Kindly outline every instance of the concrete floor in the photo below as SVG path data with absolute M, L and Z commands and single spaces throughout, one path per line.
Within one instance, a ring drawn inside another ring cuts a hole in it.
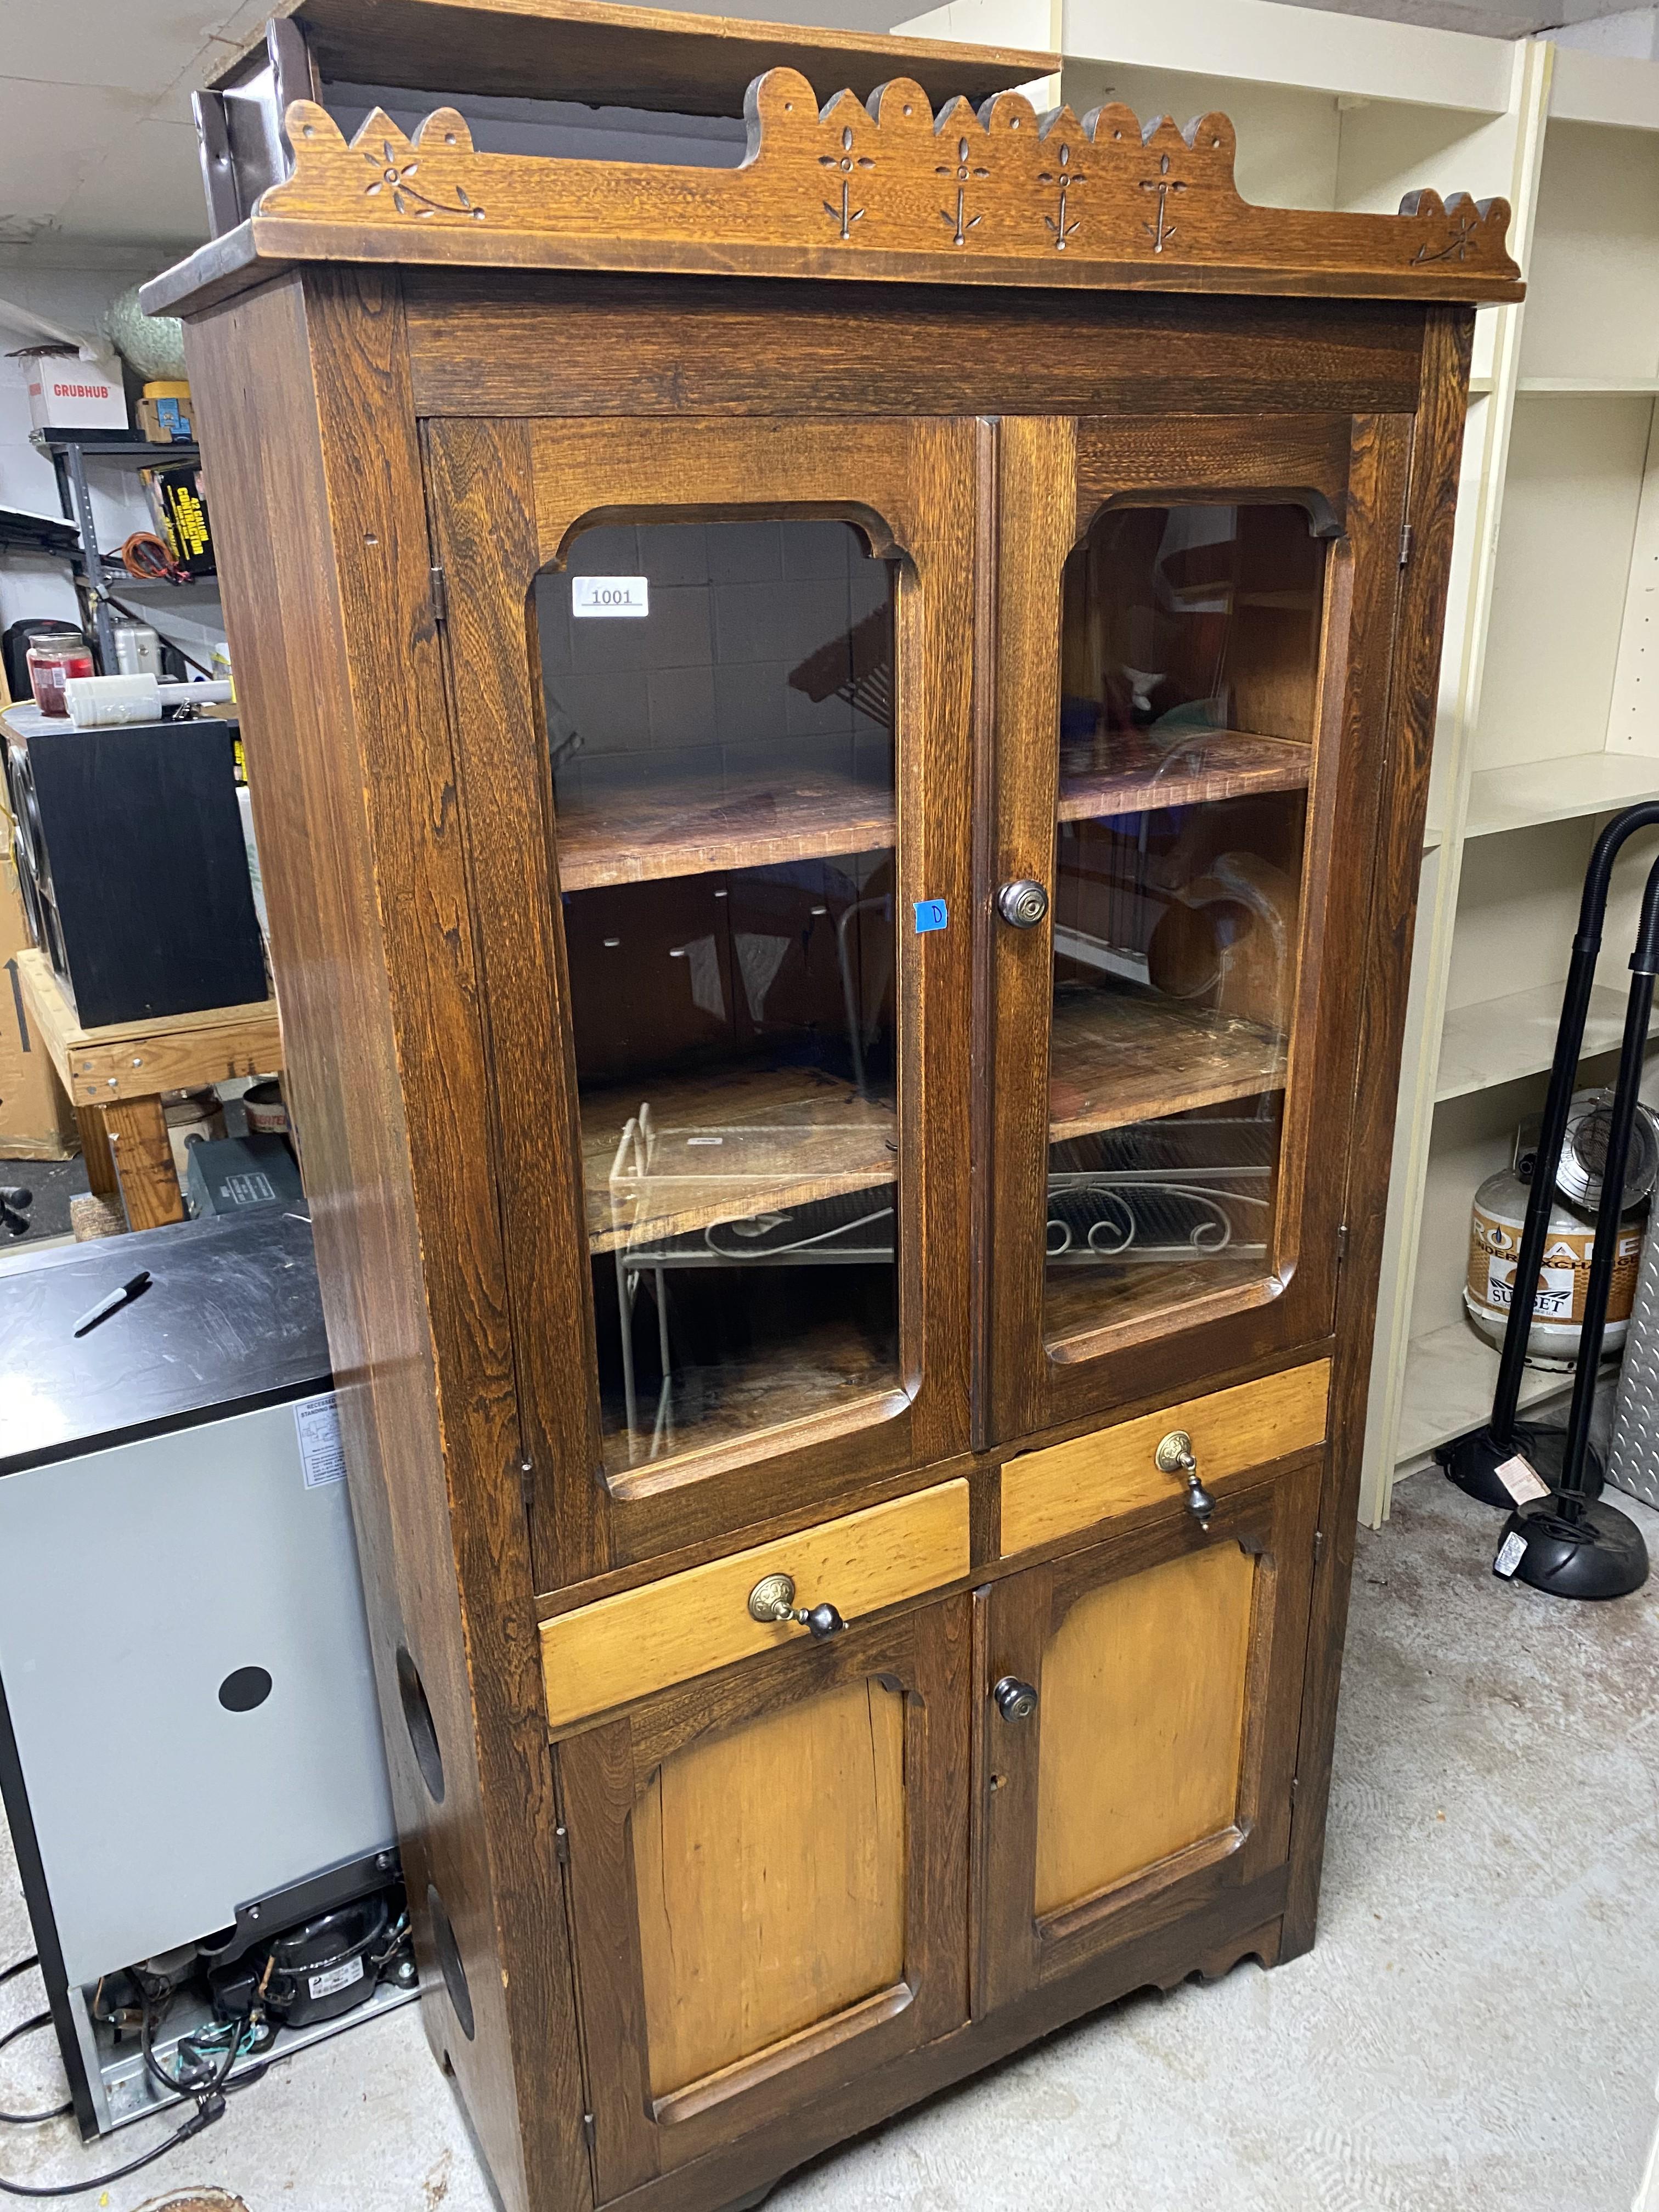
M 769 2199 L 769 2212 L 1622 2212 L 1637 2188 L 1653 2122 L 1659 2052 L 1659 1582 L 1618 1606 L 1571 1607 L 1491 1577 L 1497 1518 L 1425 1474 L 1401 1489 L 1389 1527 L 1360 1537 L 1320 1940 L 1312 1954 L 1270 1975 L 1247 1963 L 1219 1984 L 1133 1998 L 794 2176 Z M 410 2007 L 300 2057 L 250 2089 L 210 2133 L 148 2172 L 83 2201 L 114 2212 L 185 2204 L 211 2212 L 484 2212 L 490 2200 Z M 153 2123 L 82 2151 L 66 2126 L 0 2132 L 0 2171 L 36 2181 L 99 2172 L 163 2132 Z M 6 2055 L 0 2101 L 15 2109 L 61 2094 L 49 2036 Z M 27 1923 L 9 1863 L 0 1868 L 0 1961 L 28 1948 Z M 39 2003 L 15 1984 L 0 1994 L 0 2026 Z M 1652 1548 L 1659 1548 L 1659 1517 L 1637 1510 Z

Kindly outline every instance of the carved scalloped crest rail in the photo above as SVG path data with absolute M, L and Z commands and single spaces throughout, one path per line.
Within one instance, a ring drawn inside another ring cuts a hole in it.
M 896 79 L 866 105 L 845 91 L 822 109 L 805 77 L 781 68 L 757 78 L 748 92 L 749 149 L 738 169 L 690 168 L 478 152 L 457 112 L 440 108 L 409 138 L 377 109 L 349 143 L 321 106 L 299 100 L 287 111 L 295 171 L 262 198 L 253 223 L 258 255 L 317 253 L 316 226 L 354 233 L 330 240 L 330 257 L 520 265 L 701 269 L 923 279 L 1395 294 L 1468 299 L 1512 296 L 1519 273 L 1505 250 L 1508 204 L 1413 193 L 1396 216 L 1255 208 L 1234 186 L 1235 131 L 1224 115 L 1206 115 L 1183 131 L 1162 118 L 1145 128 L 1126 106 L 1106 106 L 1081 123 L 1066 107 L 1043 120 L 1020 94 L 1001 93 L 976 112 L 961 99 L 935 115 L 918 86 Z

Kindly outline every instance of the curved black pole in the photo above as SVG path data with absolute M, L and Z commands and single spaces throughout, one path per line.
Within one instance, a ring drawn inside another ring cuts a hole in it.
M 1586 1500 L 1584 1477 L 1594 1401 L 1613 1275 L 1617 1258 L 1630 1146 L 1635 1122 L 1659 961 L 1659 860 L 1656 860 L 1646 880 L 1637 945 L 1630 962 L 1632 982 L 1607 1146 L 1583 1318 L 1558 1497 L 1561 1517 L 1571 1522 L 1582 1518 Z
M 1501 1446 L 1511 1446 L 1548 1221 L 1594 981 L 1613 866 L 1625 842 L 1638 830 L 1659 823 L 1659 802 L 1645 802 L 1627 810 L 1607 825 L 1596 842 L 1587 872 L 1518 1255 L 1490 1425 L 1491 1434 Z M 1603 1225 L 1611 1218 L 1616 1251 L 1618 1206 L 1608 1207 L 1604 1193 L 1597 1247 Z M 1594 1376 L 1595 1365 L 1580 1350 L 1578 1376 Z M 1649 907 L 1654 890 L 1651 877 L 1644 908 L 1644 942 L 1647 942 Z

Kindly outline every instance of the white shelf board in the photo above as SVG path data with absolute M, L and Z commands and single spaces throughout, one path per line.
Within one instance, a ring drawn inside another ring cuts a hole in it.
M 1659 393 L 1659 377 L 1642 378 L 1571 378 L 1522 377 L 1516 386 L 1520 396 L 1638 396 Z
M 1620 127 L 1659 131 L 1659 64 L 1607 55 L 1558 44 L 1554 54 L 1549 119 L 1607 125 Z
M 1447 1010 L 1443 1031 L 1434 1099 L 1438 1103 L 1548 1070 L 1552 1063 L 1565 987 L 1559 982 Z M 1623 1036 L 1626 995 L 1614 987 L 1596 984 L 1592 990 L 1581 1054 L 1584 1058 L 1617 1048 Z
M 1490 375 L 1471 376 L 1468 388 L 1469 398 L 1481 398 L 1492 395 L 1495 389 L 1495 379 Z
M 1489 1415 L 1500 1356 L 1464 1319 L 1460 1320 L 1410 1341 L 1395 1457 L 1396 1467 L 1421 1459 L 1437 1447 L 1480 1425 Z M 1518 1401 L 1522 1410 L 1571 1390 L 1573 1373 L 1529 1367 L 1524 1369 Z
M 1512 40 L 1283 4 L 1281 0 L 1164 0 L 1153 9 L 1139 0 L 1064 0 L 1060 43 L 1066 58 L 1313 90 L 1338 95 L 1498 116 L 1509 107 L 1516 51 Z M 914 32 L 927 26 L 927 18 L 917 18 L 903 27 Z
M 1610 811 L 1647 799 L 1659 799 L 1659 757 L 1589 752 L 1480 771 L 1472 775 L 1465 837 L 1480 836 L 1535 824 Z

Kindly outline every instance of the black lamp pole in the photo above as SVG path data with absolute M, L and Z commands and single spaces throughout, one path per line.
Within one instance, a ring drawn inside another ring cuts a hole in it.
M 1513 1571 L 1516 1578 L 1552 1594 L 1583 1598 L 1613 1598 L 1639 1589 L 1648 1577 L 1649 1559 L 1641 1532 L 1626 1514 L 1588 1495 L 1589 1435 L 1607 1311 L 1620 1241 L 1623 1199 L 1659 963 L 1659 861 L 1655 861 L 1645 886 L 1613 1108 L 1561 1475 L 1553 1494 L 1511 1512 L 1499 1549 L 1500 1560 L 1514 1537 L 1525 1544 Z
M 1456 1440 L 1441 1456 L 1449 1477 L 1472 1495 L 1504 1509 L 1514 1502 L 1496 1475 L 1496 1468 L 1521 1449 L 1534 1461 L 1550 1457 L 1554 1433 L 1517 1424 L 1518 1402 L 1550 1215 L 1599 954 L 1612 870 L 1622 847 L 1632 834 L 1659 823 L 1659 800 L 1632 806 L 1610 822 L 1597 839 L 1586 874 L 1527 1206 L 1491 1417 L 1486 1425 Z M 1589 1358 L 1589 1316 L 1577 1362 L 1575 1407 L 1581 1390 L 1593 1392 L 1605 1313 L 1606 1287 L 1595 1328 L 1595 1358 Z M 1602 1233 L 1609 1235 L 1607 1280 L 1616 1245 L 1619 1212 L 1606 1177 L 1592 1261 L 1592 1298 Z M 1600 1468 L 1588 1449 L 1587 1413 L 1577 1485 L 1583 1495 L 1600 1486 Z M 1617 1154 L 1621 1191 L 1626 1154 L 1623 1148 Z M 1644 942 L 1646 939 L 1650 897 L 1644 905 Z

